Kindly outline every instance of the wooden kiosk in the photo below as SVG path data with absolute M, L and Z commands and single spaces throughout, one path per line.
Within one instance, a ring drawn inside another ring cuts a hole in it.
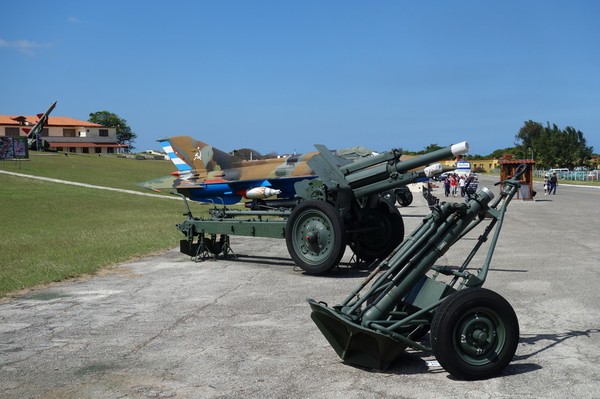
M 509 155 L 499 160 L 500 168 L 500 180 L 502 181 L 514 176 L 516 170 L 522 163 L 527 165 L 526 171 L 521 176 L 520 183 L 521 181 L 521 186 L 513 199 L 529 200 L 533 200 L 536 193 L 533 189 L 533 173 L 535 162 L 534 160 L 522 160 L 514 159 Z

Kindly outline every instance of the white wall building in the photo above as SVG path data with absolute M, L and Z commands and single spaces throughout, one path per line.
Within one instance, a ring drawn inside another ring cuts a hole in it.
M 49 116 L 47 125 L 42 129 L 41 139 L 47 141 L 51 150 L 75 153 L 92 154 L 105 154 L 124 153 L 128 145 L 118 143 L 116 133 L 116 127 L 105 127 L 101 125 L 68 117 L 58 116 Z M 37 116 L 20 116 L 0 115 L 0 137 L 25 137 L 39 119 Z

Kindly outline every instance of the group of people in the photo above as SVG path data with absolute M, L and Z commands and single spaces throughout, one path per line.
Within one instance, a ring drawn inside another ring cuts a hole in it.
M 463 174 L 459 175 L 456 173 L 450 173 L 445 176 L 443 180 L 445 192 L 445 196 L 448 197 L 452 196 L 456 198 L 459 194 L 462 197 L 469 197 L 474 194 L 477 190 L 478 183 L 475 175 L 471 174 L 467 175 Z
M 555 195 L 558 182 L 557 174 L 554 172 L 551 177 L 549 174 L 545 174 L 543 183 L 544 187 L 544 195 L 548 195 L 550 194 Z

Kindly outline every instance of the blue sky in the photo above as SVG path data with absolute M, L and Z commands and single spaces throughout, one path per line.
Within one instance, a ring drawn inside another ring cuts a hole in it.
M 33 114 L 44 111 L 55 99 L 59 102 L 53 114 L 87 120 L 91 112 L 107 110 L 126 120 L 138 137 L 134 144 L 137 150 L 159 148 L 155 140 L 172 135 L 189 135 L 227 151 L 247 147 L 263 153 L 312 152 L 315 142 L 335 148 L 363 145 L 380 151 L 395 148 L 420 150 L 431 144 L 445 145 L 468 140 L 473 154 L 487 155 L 496 149 L 513 146 L 515 135 L 526 120 L 580 129 L 597 154 L 600 150 L 600 1 L 350 1 L 183 1 L 155 2 L 127 0 L 94 2 L 30 0 L 3 4 L 0 32 L 0 58 L 2 82 L 0 114 Z

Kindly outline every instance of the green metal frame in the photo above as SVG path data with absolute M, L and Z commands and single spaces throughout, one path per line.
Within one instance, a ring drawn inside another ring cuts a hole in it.
M 187 209 L 186 218 L 182 223 L 176 225 L 177 229 L 185 235 L 185 239 L 180 241 L 180 251 L 195 258 L 205 249 L 204 241 L 206 236 L 226 236 L 233 235 L 285 239 L 285 227 L 291 210 L 287 209 L 264 211 L 256 211 L 232 210 L 225 207 L 219 208 L 215 207 L 209 211 L 211 218 L 198 218 L 193 216 L 186 197 L 180 193 Z
M 335 155 L 324 146 L 316 145 L 319 154 L 310 159 L 309 164 L 318 177 L 297 182 L 295 186 L 298 201 L 311 199 L 325 201 L 334 205 L 342 220 L 351 224 L 353 217 L 352 212 L 362 207 L 375 207 L 378 193 L 414 182 L 425 175 L 424 170 L 413 170 L 455 155 L 456 149 L 453 145 L 406 161 L 400 161 L 400 150 L 391 150 L 376 156 L 351 161 Z M 187 219 L 175 226 L 187 237 L 180 244 L 181 251 L 194 257 L 205 235 L 234 235 L 275 238 L 285 238 L 287 221 L 293 209 L 288 208 L 242 211 L 230 210 L 225 207 L 211 209 L 211 218 L 197 218 L 193 216 L 186 198 L 181 194 L 185 201 L 187 210 Z M 463 143 L 460 151 L 466 151 L 468 145 Z
M 421 343 L 413 335 L 430 327 L 431 316 L 448 295 L 466 287 L 481 287 L 486 279 L 507 207 L 521 185 L 517 179 L 525 168 L 521 168 L 513 178 L 503 182 L 503 187 L 497 199 L 492 202 L 493 194 L 485 187 L 466 203 L 445 203 L 433 207 L 432 213 L 425 218 L 422 224 L 383 261 L 375 269 L 367 279 L 354 290 L 338 305 L 329 308 L 326 303 L 308 300 L 312 310 L 311 317 L 337 353 L 343 360 L 363 366 L 383 369 L 406 347 L 432 352 L 432 348 Z M 484 221 L 490 221 L 460 267 L 454 268 L 434 264 L 450 247 Z M 476 273 L 469 272 L 467 268 L 478 251 L 493 231 L 493 234 L 485 260 Z M 449 276 L 450 282 L 437 281 L 440 275 Z

